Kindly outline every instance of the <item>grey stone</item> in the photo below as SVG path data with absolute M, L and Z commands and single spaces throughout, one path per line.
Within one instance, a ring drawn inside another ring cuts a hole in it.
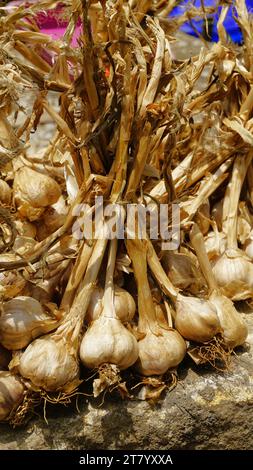
M 91 399 L 81 396 L 79 400 L 80 413 L 74 407 L 68 408 L 56 406 L 47 413 L 48 424 L 42 417 L 35 417 L 23 428 L 11 429 L 7 424 L 0 427 L 0 449 L 113 449 L 158 449 L 253 449 L 253 366 L 252 362 L 253 342 L 253 314 L 243 314 L 249 326 L 248 344 L 233 357 L 230 368 L 227 372 L 214 371 L 208 367 L 197 368 L 190 362 L 179 370 L 179 383 L 173 391 L 166 393 L 156 405 L 140 400 L 124 400 L 108 395 L 103 399 Z

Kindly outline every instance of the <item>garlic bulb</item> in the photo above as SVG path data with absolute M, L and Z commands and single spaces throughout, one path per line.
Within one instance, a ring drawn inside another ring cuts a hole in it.
M 59 322 L 59 318 L 51 316 L 45 313 L 39 302 L 31 297 L 20 296 L 6 302 L 1 306 L 0 327 L 0 341 L 5 348 L 12 350 L 21 349 L 25 347 L 35 338 L 56 328 Z
M 246 175 L 247 169 L 252 158 L 253 152 L 251 151 L 245 156 L 239 156 L 235 159 L 232 174 L 231 180 L 227 188 L 225 195 L 223 209 L 223 231 L 227 237 L 227 248 L 223 255 L 214 261 L 213 266 L 213 273 L 218 284 L 224 294 L 233 300 L 244 300 L 253 296 L 253 265 L 250 260 L 243 251 L 238 249 L 237 241 L 238 211 L 238 207 L 241 190 Z
M 133 297 L 129 293 L 129 292 L 122 288 L 115 285 L 114 296 L 114 303 L 115 313 L 118 319 L 122 322 L 127 322 L 132 320 L 134 316 L 136 310 L 136 306 Z M 88 323 L 95 320 L 99 317 L 102 312 L 103 308 L 103 302 L 104 290 L 100 287 L 96 287 L 93 292 L 91 298 L 89 306 L 87 313 L 87 319 Z
M 68 336 L 64 337 L 56 334 L 54 335 L 47 335 L 33 341 L 26 349 L 19 360 L 18 369 L 22 376 L 30 380 L 34 388 L 41 388 L 47 391 L 54 391 L 68 389 L 69 384 L 74 383 L 75 385 L 79 374 L 79 367 L 75 348 L 71 346 Z
M 205 342 L 210 340 L 221 330 L 219 320 L 214 306 L 208 301 L 193 297 L 185 297 L 179 294 L 176 303 L 176 309 L 175 326 L 179 333 L 186 339 L 198 342 Z
M 216 310 L 220 325 L 222 338 L 225 344 L 229 349 L 233 349 L 235 347 L 244 343 L 248 334 L 246 325 L 234 306 L 231 300 L 224 296 L 217 286 L 205 248 L 203 236 L 197 226 L 198 225 L 194 225 L 190 233 L 191 241 L 197 255 L 202 272 L 206 279 L 211 292 L 209 300 Z
M 250 259 L 242 250 L 236 249 L 227 249 L 223 255 L 219 259 L 215 260 L 212 266 L 214 275 L 219 287 L 220 287 L 225 295 L 233 300 L 242 300 L 250 298 L 253 296 L 253 266 Z
M 94 321 L 85 334 L 80 345 L 80 358 L 83 364 L 90 369 L 97 368 L 101 365 L 107 363 L 117 365 L 120 370 L 126 369 L 135 363 L 138 357 L 138 345 L 136 340 L 132 333 L 125 328 L 119 319 L 108 317 L 102 313 L 98 319 Z
M 164 269 L 172 283 L 177 288 L 190 291 L 193 294 L 199 292 L 203 288 L 204 284 L 204 280 L 197 267 L 197 260 L 187 254 L 182 253 L 166 252 L 162 259 L 162 264 Z
M 89 368 L 97 368 L 104 364 L 115 364 L 120 370 L 125 369 L 133 365 L 136 361 L 138 357 L 138 346 L 137 341 L 131 332 L 126 329 L 116 315 L 116 308 L 114 300 L 114 291 L 113 278 L 116 260 L 117 244 L 117 240 L 112 240 L 110 246 L 106 276 L 105 292 L 103 299 L 103 309 L 99 317 L 93 322 L 84 335 L 80 347 L 80 358 L 83 364 Z
M 175 329 L 162 330 L 161 336 L 159 333 L 155 334 L 150 330 L 146 333 L 145 337 L 138 342 L 139 348 L 139 358 L 136 364 L 136 367 L 141 374 L 146 376 L 155 375 L 162 375 L 169 369 L 176 367 L 184 358 L 186 351 L 186 344 L 181 335 Z
M 61 189 L 57 182 L 51 177 L 38 172 L 28 167 L 23 167 L 16 171 L 13 185 L 15 197 L 15 200 L 19 206 L 26 208 L 27 204 L 31 206 L 36 209 L 44 208 L 53 204 L 58 200 L 61 194 Z
M 149 243 L 148 252 L 148 262 L 152 273 L 163 291 L 171 300 L 175 306 L 175 312 L 174 316 L 176 328 L 185 339 L 201 342 L 210 340 L 221 330 L 219 320 L 215 309 L 207 300 L 197 298 L 182 296 L 168 278 L 161 265 L 158 257 L 151 243 Z
M 0 180 L 0 200 L 3 204 L 10 205 L 11 203 L 12 196 L 12 192 L 10 187 L 7 182 L 1 179 Z
M 79 377 L 79 369 L 78 352 L 80 332 L 83 325 L 83 321 L 88 307 L 92 291 L 100 268 L 107 243 L 107 240 L 100 239 L 95 242 L 82 283 L 69 311 L 64 317 L 60 325 L 55 332 L 37 339 L 30 344 L 22 354 L 15 366 L 21 375 L 31 381 L 31 386 L 37 390 L 42 389 L 49 391 L 54 391 L 69 392 L 76 388 L 80 382 Z M 81 258 L 78 262 L 82 262 Z
M 3 421 L 9 418 L 22 401 L 24 397 L 25 388 L 19 378 L 11 373 L 10 372 L 0 371 L 0 421 Z
M 133 265 L 134 273 L 137 282 L 138 292 L 138 304 L 139 320 L 138 327 L 140 332 L 143 336 L 138 343 L 139 349 L 139 357 L 136 366 L 139 372 L 145 376 L 154 375 L 162 375 L 168 370 L 177 366 L 184 358 L 186 351 L 186 343 L 178 332 L 168 326 L 166 328 L 159 325 L 147 275 L 147 263 L 146 252 L 147 248 L 144 240 L 139 240 L 127 240 L 127 249 Z

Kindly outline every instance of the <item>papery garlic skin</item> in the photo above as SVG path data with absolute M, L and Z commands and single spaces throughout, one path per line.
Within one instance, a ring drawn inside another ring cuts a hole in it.
M 32 342 L 26 349 L 19 360 L 18 369 L 21 375 L 27 379 L 29 379 L 35 388 L 41 388 L 47 391 L 52 391 L 64 390 L 72 382 L 76 382 L 79 377 L 79 367 L 75 349 L 70 344 L 65 338 L 47 335 Z
M 139 350 L 139 358 L 136 364 L 137 369 L 143 376 L 161 375 L 181 363 L 186 353 L 186 344 L 181 335 L 175 330 L 171 329 L 165 330 L 159 330 L 159 334 L 154 334 L 151 330 L 146 333 L 145 337 L 138 342 Z
M 21 236 L 35 239 L 36 235 L 36 226 L 26 220 L 17 219 L 16 221 L 15 219 L 15 226 L 19 235 Z
M 12 196 L 12 191 L 10 187 L 7 182 L 1 179 L 0 180 L 0 201 L 4 204 L 9 205 L 11 204 Z
M 208 255 L 209 260 L 215 259 L 224 253 L 226 249 L 226 237 L 224 233 L 216 231 L 213 231 L 208 233 L 208 234 L 205 238 L 205 248 Z
M 0 421 L 4 421 L 4 420 L 8 419 L 11 414 L 19 405 L 22 401 L 24 397 L 25 388 L 20 379 L 16 376 L 10 372 L 0 371 Z
M 253 232 L 252 230 L 249 236 L 245 241 L 244 246 L 243 244 L 243 249 L 246 255 L 252 260 L 253 260 Z
M 126 329 L 118 319 L 102 316 L 94 321 L 85 333 L 80 346 L 80 359 L 85 366 L 90 369 L 97 368 L 101 365 L 107 363 L 116 365 L 122 370 L 126 369 L 134 364 L 138 357 L 139 351 L 137 341 L 131 332 Z
M 225 343 L 228 347 L 232 349 L 244 343 L 246 339 L 248 334 L 248 330 L 246 325 L 240 314 L 236 310 L 234 306 L 232 301 L 226 297 L 221 295 L 215 291 L 210 295 L 210 302 L 215 306 L 221 327 L 222 331 L 222 336 Z
M 21 236 L 17 236 L 13 245 L 13 250 L 14 252 L 19 254 L 20 255 L 27 255 L 32 251 L 35 246 L 37 242 L 33 238 Z
M 229 249 L 219 259 L 215 260 L 212 266 L 214 276 L 218 286 L 222 289 L 222 293 L 233 300 L 244 300 L 253 297 L 253 265 L 248 257 L 244 254 L 242 250 L 237 250 Z
M 114 303 L 115 313 L 118 319 L 124 323 L 132 320 L 135 314 L 136 308 L 135 302 L 133 298 L 129 292 L 122 288 L 115 286 L 114 293 Z M 93 292 L 91 298 L 89 306 L 87 313 L 87 319 L 88 323 L 97 319 L 98 319 L 102 312 L 103 308 L 103 302 L 104 290 L 100 287 L 96 287 Z
M 186 297 L 179 295 L 176 302 L 176 310 L 175 327 L 185 339 L 202 343 L 211 340 L 215 335 L 221 331 L 220 323 L 214 306 L 209 301 L 193 297 Z
M 13 185 L 15 197 L 15 200 L 19 206 L 24 203 L 28 203 L 34 208 L 41 208 L 46 207 L 55 203 L 59 198 L 61 194 L 61 189 L 57 182 L 51 177 L 47 175 L 38 172 L 28 167 L 23 167 L 16 171 Z
M 223 212 L 223 206 L 224 200 L 222 199 L 215 204 L 214 205 L 211 212 L 212 219 L 215 221 L 218 229 L 220 231 L 222 230 Z
M 54 318 L 46 314 L 39 302 L 31 297 L 25 296 L 19 296 L 8 301 L 3 304 L 1 309 L 0 324 L 0 341 L 5 348 L 11 350 L 17 350 L 25 347 L 34 339 L 39 336 L 55 329 L 59 323 L 59 319 Z
M 165 271 L 173 285 L 177 288 L 190 291 L 193 294 L 197 293 L 203 288 L 204 284 L 204 280 L 197 266 L 197 260 L 187 254 L 181 253 L 168 252 L 163 256 L 162 260 L 162 264 Z
M 210 225 L 210 204 L 208 198 L 199 208 L 196 215 L 194 219 L 195 219 L 199 226 L 201 231 L 202 231 L 203 235 L 206 235 L 208 232 Z

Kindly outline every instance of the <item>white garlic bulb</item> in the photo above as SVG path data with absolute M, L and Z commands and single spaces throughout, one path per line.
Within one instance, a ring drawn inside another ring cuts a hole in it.
M 174 286 L 180 289 L 187 290 L 194 294 L 199 292 L 204 286 L 205 282 L 197 266 L 197 262 L 196 257 L 190 255 L 185 253 L 166 252 L 162 259 L 162 264 L 165 271 Z
M 215 335 L 221 331 L 220 323 L 214 306 L 209 301 L 193 297 L 185 297 L 179 294 L 176 303 L 176 310 L 175 327 L 184 338 L 190 340 L 198 342 L 205 342 L 211 340 Z
M 247 337 L 248 333 L 247 327 L 245 323 L 240 315 L 236 310 L 234 306 L 232 301 L 226 297 L 222 295 L 217 291 L 213 291 L 210 297 L 210 302 L 215 306 L 218 318 L 221 326 L 222 336 L 225 343 L 228 347 L 232 349 L 244 343 Z
M 7 182 L 1 179 L 0 180 L 0 200 L 3 204 L 10 205 L 11 203 L 12 195 L 12 191 L 10 187 Z
M 76 383 L 78 381 L 79 373 L 79 367 L 75 349 L 67 339 L 59 335 L 47 335 L 33 341 L 26 349 L 19 359 L 18 370 L 22 376 L 30 380 L 34 388 L 41 388 L 47 391 L 54 391 L 67 389 L 72 382 Z
M 136 340 L 132 333 L 123 326 L 119 319 L 115 318 L 107 318 L 102 314 L 98 319 L 94 321 L 85 334 L 81 342 L 80 349 L 80 358 L 83 364 L 90 369 L 97 368 L 101 365 L 106 363 L 117 365 L 121 370 L 126 369 L 135 363 L 138 357 L 138 345 Z
M 112 364 L 117 366 L 120 370 L 128 368 L 135 363 L 138 357 L 138 344 L 134 335 L 129 331 L 125 327 L 117 317 L 114 299 L 114 286 L 113 279 L 116 260 L 117 246 L 117 240 L 111 240 L 108 258 L 108 264 L 106 272 L 106 276 L 105 289 L 103 299 L 103 309 L 99 317 L 92 323 L 83 337 L 80 347 L 80 358 L 83 364 L 89 368 L 98 368 L 104 364 Z
M 233 300 L 242 300 L 250 298 L 253 296 L 253 265 L 251 261 L 242 250 L 234 249 L 230 249 L 225 251 L 225 252 L 221 257 L 214 261 L 212 266 L 214 275 L 218 285 L 222 289 L 222 293 Z
M 209 300 L 216 310 L 221 329 L 220 333 L 222 337 L 223 341 L 227 348 L 232 349 L 244 343 L 248 333 L 246 324 L 234 307 L 233 302 L 222 294 L 222 290 L 218 289 L 216 280 L 213 273 L 205 248 L 203 237 L 196 223 L 191 229 L 190 236 L 192 244 L 196 252 L 201 269 L 206 279 L 210 292 Z
M 45 312 L 39 302 L 31 297 L 20 296 L 6 302 L 1 306 L 0 327 L 0 341 L 4 347 L 11 350 L 15 350 L 24 348 L 35 338 L 56 328 L 59 322 L 59 318 L 51 316 Z
M 155 375 L 162 375 L 169 369 L 176 367 L 180 363 L 181 363 L 186 353 L 186 344 L 181 335 L 176 330 L 172 329 L 165 330 L 161 328 L 158 334 L 153 333 L 151 328 L 146 334 L 145 337 L 138 342 L 139 350 L 139 358 L 136 364 L 136 368 L 141 374 L 146 376 Z
M 57 182 L 51 177 L 38 172 L 28 167 L 21 167 L 15 174 L 14 182 L 13 187 L 14 188 L 15 200 L 19 206 L 24 206 L 25 208 L 27 203 L 29 205 L 33 208 L 38 209 L 46 207 L 55 203 L 59 198 L 61 194 L 61 189 Z
M 22 401 L 24 397 L 25 388 L 20 379 L 15 375 L 10 372 L 0 371 L 0 421 L 7 420 L 19 405 Z
M 127 240 L 127 249 L 132 262 L 135 277 L 137 282 L 138 292 L 138 308 L 139 318 L 138 327 L 139 331 L 142 336 L 138 343 L 139 349 L 139 357 L 136 366 L 139 372 L 144 375 L 162 375 L 168 370 L 177 366 L 183 359 L 186 353 L 186 344 L 182 337 L 178 332 L 162 322 L 157 318 L 157 310 L 154 304 L 147 274 L 147 246 L 145 241 L 136 240 Z
M 131 321 L 134 316 L 136 310 L 136 306 L 133 297 L 125 289 L 115 286 L 114 295 L 114 302 L 115 312 L 118 319 L 124 323 L 125 322 Z M 103 309 L 103 303 L 104 289 L 101 287 L 96 287 L 93 292 L 91 298 L 89 306 L 87 313 L 87 319 L 88 323 L 97 319 L 98 319 Z

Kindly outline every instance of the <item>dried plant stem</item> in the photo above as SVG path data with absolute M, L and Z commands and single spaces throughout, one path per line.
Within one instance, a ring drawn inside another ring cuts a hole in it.
M 227 235 L 227 245 L 228 249 L 237 249 L 238 246 L 237 241 L 237 230 L 238 208 L 239 200 L 243 183 L 245 179 L 249 165 L 253 157 L 253 151 L 249 151 L 248 155 L 244 156 L 238 156 L 235 160 L 231 179 L 226 191 L 223 207 L 223 230 Z

